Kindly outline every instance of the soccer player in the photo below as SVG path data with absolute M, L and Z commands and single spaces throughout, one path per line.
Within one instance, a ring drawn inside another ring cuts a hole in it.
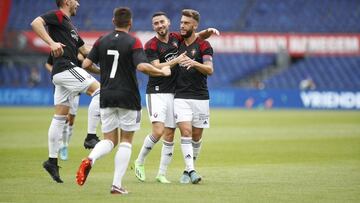
M 64 160 L 68 160 L 68 147 L 71 137 L 73 133 L 73 126 L 75 121 L 75 117 L 78 109 L 79 103 L 80 93 L 69 97 L 70 108 L 68 116 L 67 114 L 67 118 L 62 134 L 62 138 L 60 144 L 59 152 L 60 156 L 60 159 Z M 94 100 L 92 104 L 92 108 L 88 111 L 88 133 L 85 139 L 84 144 L 85 148 L 94 148 L 95 144 L 100 141 L 96 134 L 96 130 L 97 126 L 100 121 L 100 109 L 98 100 Z M 53 68 L 53 59 L 51 55 L 49 55 L 48 59 L 45 65 L 46 69 L 51 73 Z M 84 59 L 83 55 L 78 52 L 78 65 L 81 64 Z M 94 138 L 91 136 L 93 135 L 97 136 Z
M 213 74 L 213 65 L 212 60 L 213 50 L 209 42 L 203 40 L 198 37 L 196 37 L 195 32 L 198 27 L 200 16 L 199 12 L 191 9 L 183 9 L 180 26 L 180 33 L 184 40 L 179 47 L 179 53 L 183 53 L 186 52 L 186 56 L 180 62 L 179 73 L 176 86 L 174 104 L 174 110 L 176 123 L 180 130 L 181 136 L 181 148 L 186 167 L 184 172 L 180 180 L 181 183 L 189 183 L 190 181 L 194 184 L 196 184 L 202 180 L 195 170 L 194 163 L 200 152 L 202 134 L 204 128 L 209 128 L 209 94 L 207 86 L 207 76 Z
M 169 76 L 171 73 L 169 65 L 158 69 L 149 64 L 141 43 L 139 39 L 133 36 L 128 33 L 132 25 L 132 18 L 131 9 L 124 7 L 119 7 L 114 10 L 113 23 L 115 27 L 114 31 L 98 39 L 91 51 L 83 63 L 84 68 L 99 62 L 101 74 L 100 109 L 102 125 L 102 131 L 104 134 L 104 139 L 99 142 L 91 152 L 88 157 L 83 160 L 77 172 L 76 180 L 79 185 L 83 185 L 90 171 L 96 160 L 108 153 L 120 142 L 115 157 L 115 165 L 114 176 L 110 194 L 127 194 L 128 192 L 122 185 L 122 179 L 127 169 L 131 154 L 132 142 L 134 132 L 140 128 L 141 111 L 140 96 L 136 75 L 136 70 L 155 76 Z
M 175 129 L 176 127 L 173 108 L 174 104 L 174 97 L 176 81 L 176 70 L 172 69 L 172 73 L 170 77 L 149 77 L 146 92 L 146 100 L 149 117 L 152 124 L 152 133 L 146 136 L 139 154 L 134 164 L 136 178 L 137 177 L 141 182 L 146 180 L 144 164 L 146 157 L 154 146 L 160 139 L 163 135 L 163 144 L 161 154 L 160 164 L 158 174 L 155 179 L 161 183 L 171 183 L 166 178 L 166 170 L 171 161 L 174 148 L 174 141 L 173 143 Z M 170 21 L 165 12 L 155 12 L 152 17 L 152 23 L 153 29 L 156 33 L 156 36 L 149 40 L 145 46 L 145 51 L 151 64 L 160 69 L 164 66 L 168 65 L 172 68 L 179 63 L 180 59 L 184 57 L 185 53 L 181 55 L 178 54 L 178 48 L 183 39 L 179 33 L 169 31 Z M 195 34 L 204 39 L 210 37 L 213 33 L 218 34 L 220 32 L 212 27 Z
M 72 96 L 82 92 L 92 96 L 92 102 L 97 99 L 100 84 L 88 73 L 83 69 L 75 65 L 77 62 L 77 55 L 79 51 L 84 55 L 87 55 L 89 50 L 85 46 L 83 41 L 76 30 L 70 19 L 71 17 L 76 15 L 77 10 L 80 5 L 78 0 L 55 0 L 59 10 L 54 11 L 50 11 L 34 19 L 31 24 L 33 30 L 50 48 L 54 63 L 52 71 L 52 81 L 55 86 L 54 99 L 55 110 L 53 118 L 49 128 L 48 134 L 49 156 L 48 160 L 43 163 L 44 168 L 57 183 L 62 183 L 59 172 L 58 159 L 59 144 L 69 111 L 69 98 Z M 89 68 L 89 72 L 99 73 L 97 69 Z M 45 26 L 49 27 L 47 33 Z

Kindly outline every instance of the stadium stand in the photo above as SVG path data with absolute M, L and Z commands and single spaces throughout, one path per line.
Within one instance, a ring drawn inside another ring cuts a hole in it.
M 172 30 L 177 30 L 182 8 L 192 8 L 200 11 L 202 20 L 200 28 L 215 27 L 222 32 L 250 32 L 305 33 L 360 33 L 359 21 L 360 23 L 360 5 L 358 0 L 286 0 L 268 0 L 264 1 L 246 0 L 199 0 L 195 3 L 191 0 L 173 1 L 145 0 L 115 0 L 110 1 L 88 0 L 80 2 L 81 6 L 77 15 L 73 20 L 75 25 L 82 31 L 105 31 L 113 29 L 110 22 L 114 6 L 128 6 L 134 11 L 134 23 L 133 30 L 140 31 L 152 30 L 150 22 L 152 13 L 160 10 L 167 12 L 172 20 Z M 303 58 L 275 76 L 270 76 L 263 81 L 266 88 L 277 88 L 282 89 L 287 88 L 298 89 L 300 81 L 307 77 L 312 77 L 318 89 L 343 89 L 360 90 L 360 56 L 339 56 L 335 57 L 321 56 L 312 56 Z M 274 63 L 275 56 L 262 54 L 216 53 L 214 57 L 215 69 L 215 74 L 209 77 L 209 87 L 219 87 L 234 86 L 240 80 L 262 70 L 267 68 Z M 7 30 L 12 31 L 30 30 L 30 22 L 34 17 L 51 9 L 56 9 L 54 1 L 46 0 L 12 0 L 11 10 Z M 27 65 L 0 64 L 0 86 L 26 86 L 31 67 Z M 41 81 L 38 85 L 43 87 L 51 85 L 50 76 L 40 63 L 38 67 Z M 139 84 L 144 88 L 148 79 L 145 75 L 139 74 Z

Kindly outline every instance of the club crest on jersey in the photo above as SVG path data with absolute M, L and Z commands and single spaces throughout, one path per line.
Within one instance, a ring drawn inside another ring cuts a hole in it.
M 71 30 L 71 36 L 74 40 L 78 41 L 79 37 L 75 30 Z
M 196 53 L 196 50 L 194 49 L 192 49 L 191 52 L 192 57 L 194 57 Z
M 172 41 L 172 45 L 177 48 L 178 48 L 178 44 L 174 41 L 173 43 Z

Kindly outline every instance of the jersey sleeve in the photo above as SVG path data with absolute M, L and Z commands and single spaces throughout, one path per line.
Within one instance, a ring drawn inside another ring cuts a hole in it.
M 99 48 L 101 36 L 94 44 L 90 52 L 87 57 L 89 59 L 94 63 L 98 63 L 99 61 Z
M 155 44 L 154 40 L 152 40 L 148 41 L 145 45 L 145 52 L 147 57 L 150 62 L 155 60 L 159 59 L 159 55 L 158 57 L 156 42 Z
M 136 68 L 136 66 L 141 63 L 148 63 L 148 60 L 144 51 L 143 48 L 141 41 L 137 38 L 135 36 L 135 40 L 134 43 L 132 47 L 132 56 L 133 64 L 134 64 Z
M 63 19 L 63 15 L 61 11 L 50 11 L 40 16 L 44 21 L 45 21 L 46 25 L 57 25 L 61 24 Z
M 213 49 L 208 41 L 203 41 L 200 45 L 200 49 L 202 56 L 213 56 Z

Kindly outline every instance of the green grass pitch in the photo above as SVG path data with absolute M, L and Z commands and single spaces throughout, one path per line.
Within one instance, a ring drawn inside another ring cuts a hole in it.
M 179 134 L 177 130 L 174 157 L 168 171 L 168 178 L 173 183 L 169 185 L 162 185 L 155 181 L 160 156 L 161 142 L 157 144 L 146 160 L 147 181 L 142 183 L 137 180 L 129 167 L 122 184 L 132 193 L 126 196 L 113 196 L 109 194 L 113 173 L 113 163 L 114 151 L 96 162 L 84 186 L 80 187 L 75 182 L 75 174 L 81 161 L 90 152 L 82 147 L 83 140 L 86 133 L 86 119 L 87 111 L 84 107 L 79 110 L 72 139 L 70 144 L 68 161 L 60 161 L 61 168 L 60 173 L 65 184 L 55 184 L 42 167 L 42 163 L 47 157 L 47 132 L 53 112 L 52 108 L 27 108 L 1 107 L 0 115 L 0 202 L 161 202 L 360 202 L 360 111 L 317 111 L 283 110 L 262 110 L 212 109 L 211 114 L 211 128 L 204 131 L 202 151 L 196 164 L 198 172 L 204 177 L 200 185 L 181 185 L 178 181 L 184 167 L 179 144 Z M 137 132 L 134 138 L 131 163 L 135 160 L 146 134 L 151 130 L 145 108 L 144 110 L 141 130 Z

